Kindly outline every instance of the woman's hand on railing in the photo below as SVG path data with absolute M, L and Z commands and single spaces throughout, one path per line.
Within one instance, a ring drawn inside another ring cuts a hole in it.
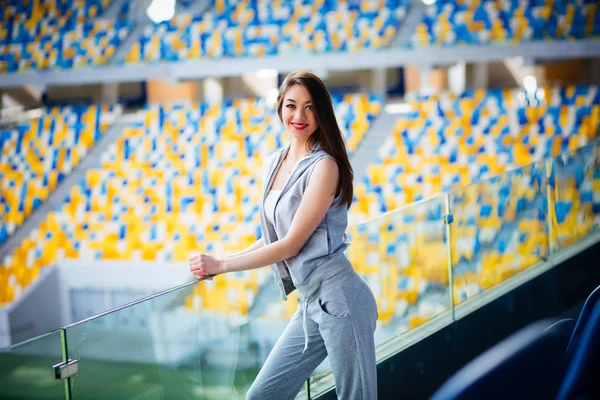
M 222 269 L 222 261 L 206 253 L 199 253 L 201 254 L 196 254 L 189 257 L 189 262 L 190 272 L 199 278 L 207 277 L 211 277 L 218 274 L 223 272 Z

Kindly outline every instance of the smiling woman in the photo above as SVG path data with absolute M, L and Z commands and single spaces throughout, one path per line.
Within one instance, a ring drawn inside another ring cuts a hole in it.
M 307 137 L 314 133 L 317 127 L 310 94 L 302 85 L 293 85 L 286 93 L 283 101 L 282 118 L 285 127 L 290 130 L 293 134 L 297 134 L 301 139 L 302 135 Z
M 323 82 L 314 74 L 304 71 L 296 71 L 287 76 L 279 90 L 277 111 L 281 121 L 292 138 L 291 143 L 268 157 L 263 180 L 263 188 L 259 206 L 261 219 L 262 238 L 244 251 L 228 258 L 218 259 L 208 254 L 200 254 L 190 258 L 190 271 L 198 277 L 252 269 L 270 265 L 284 301 L 293 290 L 299 290 L 300 300 L 297 310 L 247 394 L 247 399 L 293 399 L 313 370 L 329 355 L 338 396 L 345 399 L 376 399 L 377 393 L 376 360 L 373 334 L 378 316 L 374 297 L 369 287 L 356 272 L 344 253 L 349 244 L 347 236 L 348 212 L 353 196 L 353 173 L 341 132 L 334 114 L 331 98 Z

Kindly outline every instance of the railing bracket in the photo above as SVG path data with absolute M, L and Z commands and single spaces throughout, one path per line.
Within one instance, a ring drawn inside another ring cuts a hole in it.
M 444 225 L 448 225 L 452 223 L 453 221 L 453 214 L 443 215 L 443 221 Z
M 78 360 L 69 360 L 68 362 L 64 362 L 54 365 L 53 368 L 55 380 L 64 380 L 71 377 L 78 375 Z

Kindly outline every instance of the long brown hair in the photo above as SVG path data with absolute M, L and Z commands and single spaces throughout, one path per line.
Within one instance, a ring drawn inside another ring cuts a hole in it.
M 336 191 L 336 198 L 341 192 L 341 197 L 338 206 L 345 204 L 349 210 L 353 200 L 353 170 L 348 157 L 342 134 L 337 122 L 333 108 L 331 96 L 322 80 L 314 74 L 306 71 L 296 71 L 287 75 L 280 87 L 277 102 L 277 112 L 282 123 L 282 109 L 284 96 L 288 89 L 295 85 L 301 85 L 309 92 L 315 112 L 315 116 L 318 127 L 308 140 L 307 145 L 307 151 L 311 151 L 319 141 L 322 149 L 334 158 L 339 168 L 339 179 Z

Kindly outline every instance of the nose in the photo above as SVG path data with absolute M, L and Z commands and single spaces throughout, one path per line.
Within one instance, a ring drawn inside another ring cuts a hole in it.
M 306 109 L 305 111 L 304 107 L 298 107 L 295 112 L 294 115 L 294 120 L 298 122 L 303 122 L 304 120 Z

